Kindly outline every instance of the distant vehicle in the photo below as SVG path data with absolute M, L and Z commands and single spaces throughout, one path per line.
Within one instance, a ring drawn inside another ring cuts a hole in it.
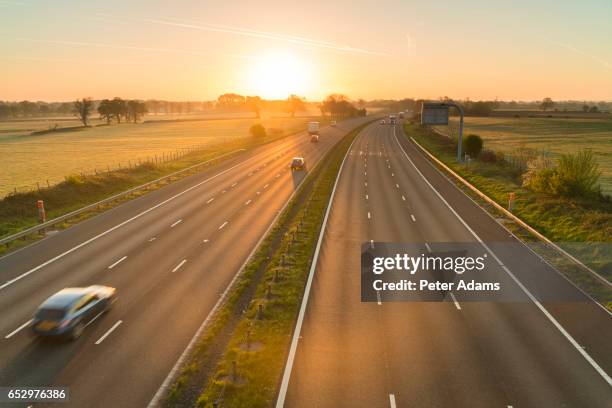
M 308 122 L 308 133 L 312 135 L 313 134 L 319 134 L 319 122 Z
M 394 115 L 389 115 L 389 124 L 393 125 L 396 124 L 396 116 Z
M 333 120 L 331 121 L 330 122 L 330 126 L 335 127 L 337 123 L 335 122 L 337 121 Z
M 405 115 L 405 112 L 402 111 L 398 113 L 400 114 L 398 115 L 400 119 L 404 119 Z
M 291 170 L 294 171 L 304 170 L 306 169 L 306 165 L 305 160 L 303 157 L 294 157 L 291 163 Z
M 383 119 L 381 119 L 379 123 L 379 124 L 384 125 L 385 124 L 385 120 Z
M 310 139 L 310 142 L 315 143 L 319 142 L 319 135 L 315 134 L 313 134 Z
M 32 320 L 32 330 L 36 335 L 74 339 L 80 337 L 86 327 L 103 313 L 108 311 L 116 300 L 116 289 L 111 287 L 95 285 L 82 288 L 65 288 L 51 296 L 40 305 Z

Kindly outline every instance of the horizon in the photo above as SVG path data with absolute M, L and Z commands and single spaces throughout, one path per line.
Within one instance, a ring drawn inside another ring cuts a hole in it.
M 0 48 L 0 74 L 3 100 L 70 101 L 87 96 L 104 99 L 120 95 L 140 100 L 211 101 L 228 89 L 243 95 L 258 95 L 265 99 L 283 99 L 293 93 L 311 101 L 322 100 L 332 90 L 355 99 L 400 99 L 408 95 L 420 95 L 422 99 L 435 100 L 444 94 L 456 100 L 538 101 L 547 96 L 560 101 L 612 101 L 612 45 L 605 39 L 612 38 L 612 26 L 608 24 L 612 3 L 594 0 L 587 8 L 580 4 L 556 3 L 553 17 L 546 2 L 523 2 L 493 5 L 481 0 L 459 5 L 446 2 L 436 4 L 387 2 L 351 7 L 354 3 L 342 1 L 334 4 L 316 4 L 298 10 L 276 1 L 255 5 L 239 1 L 221 6 L 187 1 L 179 8 L 160 2 L 126 4 L 112 0 L 103 7 L 62 1 L 51 4 L 38 1 L 0 1 Z M 274 12 L 256 13 L 263 8 Z

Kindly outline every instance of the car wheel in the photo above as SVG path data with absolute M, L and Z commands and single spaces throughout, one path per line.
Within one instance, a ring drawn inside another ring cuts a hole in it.
M 74 340 L 78 339 L 82 334 L 84 330 L 85 326 L 82 322 L 79 322 L 72 330 L 71 335 L 71 339 Z

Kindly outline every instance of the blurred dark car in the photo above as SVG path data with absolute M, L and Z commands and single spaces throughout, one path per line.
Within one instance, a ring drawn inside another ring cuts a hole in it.
M 306 166 L 304 157 L 294 157 L 291 164 L 291 169 L 292 171 L 305 170 Z
M 76 339 L 80 337 L 86 327 L 109 309 L 116 300 L 116 289 L 111 287 L 95 285 L 82 288 L 65 288 L 51 296 L 40 305 L 35 314 L 32 323 L 32 330 L 36 335 Z
M 319 140 L 319 135 L 315 135 L 317 134 L 311 136 L 310 142 L 315 143 L 317 143 Z

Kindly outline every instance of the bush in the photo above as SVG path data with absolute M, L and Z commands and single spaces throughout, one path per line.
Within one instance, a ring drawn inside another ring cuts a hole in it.
M 598 169 L 598 165 L 592 152 L 589 148 L 574 154 L 564 154 L 559 158 L 557 167 L 555 173 L 551 179 L 551 192 L 556 195 L 570 197 L 599 195 L 600 190 L 598 182 L 601 175 Z
M 478 157 L 483 147 L 483 141 L 481 137 L 477 135 L 469 134 L 463 141 L 463 151 L 469 155 L 474 158 Z
M 526 171 L 523 175 L 523 186 L 535 192 L 547 193 L 551 193 L 551 180 L 555 170 L 552 161 L 544 155 L 541 154 L 531 159 L 528 163 Z
M 251 126 L 249 130 L 250 134 L 254 137 L 264 137 L 267 135 L 266 130 L 264 126 L 260 124 L 255 124 Z
M 498 156 L 496 152 L 491 150 L 484 150 L 479 154 L 479 159 L 484 162 L 487 162 L 494 163 L 498 161 Z
M 563 154 L 559 159 L 556 167 L 554 167 L 552 161 L 545 156 L 541 155 L 531 160 L 528 164 L 526 173 L 523 176 L 523 186 L 524 186 L 536 192 L 541 192 L 570 198 L 577 197 L 597 196 L 601 194 L 598 182 L 601 174 L 598 170 L 598 165 L 590 149 L 586 149 L 574 154 Z

